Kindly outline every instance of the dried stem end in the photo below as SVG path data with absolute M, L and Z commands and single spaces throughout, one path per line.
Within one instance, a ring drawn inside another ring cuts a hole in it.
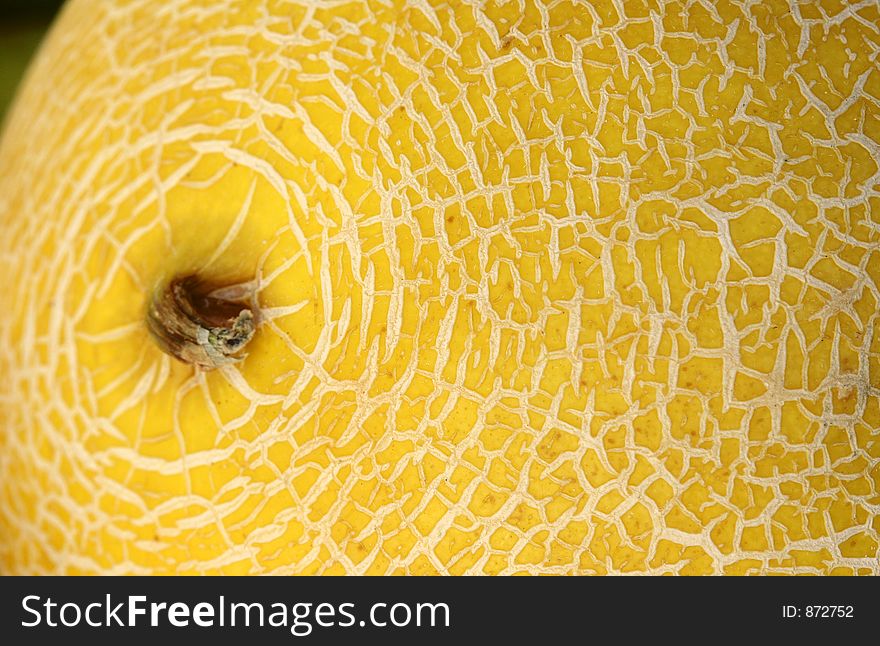
M 247 285 L 212 290 L 194 275 L 172 280 L 155 294 L 150 304 L 147 316 L 148 328 L 161 349 L 180 360 L 207 370 L 238 361 L 243 357 L 239 353 L 253 336 L 255 328 L 254 314 L 247 302 L 251 293 Z

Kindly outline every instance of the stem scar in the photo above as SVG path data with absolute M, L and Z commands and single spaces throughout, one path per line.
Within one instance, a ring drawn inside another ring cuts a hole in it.
M 239 361 L 245 356 L 239 353 L 253 336 L 255 331 L 255 319 L 253 311 L 248 302 L 253 294 L 253 285 L 248 283 L 219 289 L 214 289 L 194 275 L 174 279 L 155 292 L 149 306 L 147 316 L 147 326 L 152 336 L 162 350 L 180 360 L 206 370 L 212 369 Z

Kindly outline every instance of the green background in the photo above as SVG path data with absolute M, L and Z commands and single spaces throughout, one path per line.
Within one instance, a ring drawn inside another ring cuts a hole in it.
M 62 2 L 55 0 L 0 0 L 0 120 L 4 116 L 29 62 Z

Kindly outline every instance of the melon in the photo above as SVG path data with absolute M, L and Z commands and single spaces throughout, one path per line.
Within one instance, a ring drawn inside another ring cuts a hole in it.
M 880 66 L 880 8 L 876 2 L 679 2 L 674 0 L 374 1 L 69 1 L 38 53 L 3 128 L 0 160 L 0 571 L 11 574 L 798 574 L 880 574 Z

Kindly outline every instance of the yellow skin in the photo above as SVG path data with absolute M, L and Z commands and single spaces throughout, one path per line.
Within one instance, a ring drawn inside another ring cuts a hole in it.
M 880 573 L 880 314 L 880 6 L 875 2 L 675 2 L 660 0 L 524 3 L 418 2 L 140 2 L 72 0 L 44 45 L 4 129 L 0 164 L 0 562 L 5 573 Z M 256 278 L 260 323 L 243 362 L 206 372 L 163 354 L 143 324 L 148 297 L 164 280 L 194 272 L 228 284 Z

